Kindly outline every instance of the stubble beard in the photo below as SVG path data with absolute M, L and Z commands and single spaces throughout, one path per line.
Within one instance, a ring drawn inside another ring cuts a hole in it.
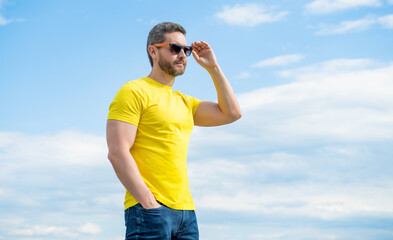
M 161 58 L 160 60 L 159 58 L 158 64 L 161 69 L 162 70 L 167 74 L 174 77 L 179 76 L 185 73 L 186 64 L 184 62 L 184 67 L 180 69 L 179 70 L 174 67 L 175 64 L 179 62 L 180 61 L 175 61 L 173 64 L 168 61 L 164 60 L 166 59 Z

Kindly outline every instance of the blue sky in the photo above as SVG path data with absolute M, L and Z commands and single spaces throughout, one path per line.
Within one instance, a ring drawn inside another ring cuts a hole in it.
M 213 128 L 195 128 L 190 142 L 188 167 L 192 194 L 197 208 L 201 239 L 339 239 L 393 239 L 393 209 L 393 58 L 393 0 L 221 1 L 177 1 L 165 2 L 144 0 L 126 1 L 34 1 L 0 0 L 0 239 L 96 239 L 122 239 L 124 234 L 123 207 L 124 191 L 106 158 L 105 127 L 108 108 L 116 92 L 125 82 L 148 75 L 150 68 L 145 50 L 146 35 L 154 25 L 163 21 L 176 21 L 186 27 L 188 42 L 203 40 L 209 42 L 238 97 L 243 113 L 242 119 L 231 125 Z M 208 74 L 190 57 L 185 75 L 176 79 L 174 88 L 203 100 L 216 100 L 215 91 Z

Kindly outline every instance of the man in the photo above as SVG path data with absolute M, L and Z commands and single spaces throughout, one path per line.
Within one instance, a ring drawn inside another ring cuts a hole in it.
M 186 32 L 183 27 L 175 23 L 164 22 L 157 25 L 150 31 L 147 42 L 147 51 L 152 69 L 149 76 L 126 83 L 119 91 L 110 106 L 107 124 L 107 140 L 109 151 L 108 157 L 119 179 L 126 189 L 125 206 L 126 239 L 155 239 L 159 240 L 180 239 L 199 239 L 198 229 L 194 206 L 189 189 L 186 165 L 187 151 L 190 136 L 193 126 L 216 126 L 231 123 L 241 117 L 241 112 L 234 93 L 229 83 L 218 64 L 212 48 L 204 41 L 195 42 L 188 46 L 185 36 Z M 207 101 L 200 101 L 193 97 L 188 96 L 172 89 L 176 76 L 182 75 L 186 69 L 187 57 L 192 54 L 198 64 L 207 70 L 211 76 L 217 92 L 218 103 Z

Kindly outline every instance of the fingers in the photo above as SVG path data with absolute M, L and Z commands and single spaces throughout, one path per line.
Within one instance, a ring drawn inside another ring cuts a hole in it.
M 197 41 L 191 44 L 191 45 L 196 52 L 199 52 L 205 49 L 209 49 L 210 48 L 209 44 L 203 41 Z
M 195 60 L 196 58 L 197 62 L 199 60 L 199 56 L 197 52 L 194 50 L 193 49 L 192 54 Z

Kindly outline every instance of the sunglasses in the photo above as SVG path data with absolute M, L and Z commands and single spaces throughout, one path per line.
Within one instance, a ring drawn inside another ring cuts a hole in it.
M 192 52 L 192 47 L 190 46 L 184 46 L 174 43 L 157 43 L 159 44 L 154 44 L 152 45 L 158 47 L 169 46 L 170 48 L 171 53 L 178 54 L 179 54 L 182 48 L 186 56 L 190 56 Z

